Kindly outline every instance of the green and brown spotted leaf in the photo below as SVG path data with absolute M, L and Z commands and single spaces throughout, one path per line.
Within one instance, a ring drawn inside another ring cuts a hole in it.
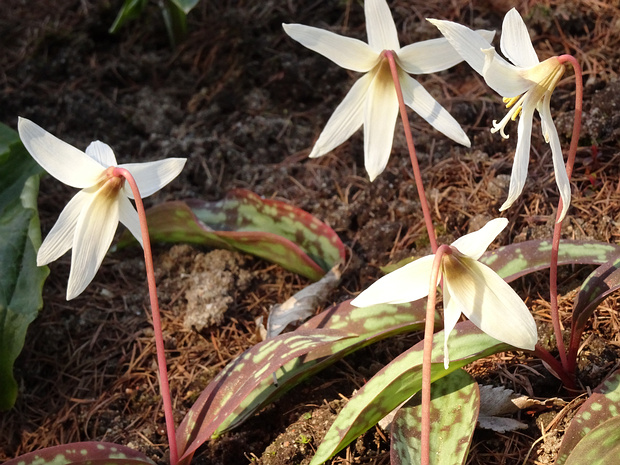
M 241 251 L 269 260 L 314 281 L 318 280 L 338 263 L 345 261 L 344 244 L 330 227 L 305 211 L 281 201 L 265 199 L 247 190 L 238 189 L 232 191 L 222 200 L 215 202 L 207 202 L 195 199 L 169 202 L 155 206 L 146 212 L 152 241 L 175 243 L 183 242 Z M 126 234 L 120 244 L 124 245 L 132 240 Z
M 325 330 L 298 331 L 284 334 L 257 344 L 248 350 L 224 368 L 214 381 L 206 388 L 187 414 L 177 431 L 178 450 L 183 463 L 189 463 L 195 450 L 212 436 L 217 429 L 264 380 L 271 381 L 273 373 L 288 362 L 322 346 L 350 336 L 346 332 L 324 329 Z
M 620 460 L 620 417 L 614 417 L 601 424 L 588 433 L 575 447 L 566 461 L 564 465 L 617 465 Z
M 335 420 L 312 460 L 311 465 L 318 465 L 323 463 L 345 447 L 351 442 L 374 425 L 387 414 L 421 389 L 423 340 L 412 348 L 400 355 L 368 381 L 349 401 Z M 450 357 L 449 369 L 444 369 L 443 358 L 444 341 L 443 332 L 435 333 L 432 355 L 431 376 L 432 382 L 449 374 L 473 361 L 510 348 L 507 344 L 502 343 L 485 334 L 468 320 L 457 324 L 448 341 Z
M 617 370 L 598 387 L 594 390 L 591 396 L 580 408 L 576 416 L 574 417 L 565 433 L 558 455 L 556 465 L 569 464 L 568 459 L 577 450 L 577 446 L 590 434 L 597 428 L 610 419 L 615 418 L 620 418 L 620 370 Z M 582 463 L 596 463 L 584 460 Z M 620 431 L 620 425 L 615 427 Z M 620 449 L 616 449 L 618 454 Z M 620 456 L 616 454 L 616 458 Z
M 14 459 L 8 461 L 3 465 L 138 465 L 142 464 L 155 465 L 154 462 L 141 453 L 127 447 L 111 443 L 99 442 L 78 442 L 43 449 L 23 455 Z
M 431 425 L 430 440 L 430 464 L 435 465 L 460 465 L 465 463 L 475 428 L 480 406 L 480 395 L 477 383 L 466 371 L 459 369 L 434 382 L 432 386 L 430 412 Z M 418 393 L 399 409 L 394 418 L 391 428 L 390 456 L 392 465 L 407 465 L 421 462 L 421 395 Z

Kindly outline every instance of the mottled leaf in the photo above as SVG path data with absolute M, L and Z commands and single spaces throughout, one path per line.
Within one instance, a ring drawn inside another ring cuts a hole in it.
M 0 274 L 0 410 L 6 410 L 12 407 L 17 397 L 18 386 L 13 376 L 13 365 L 23 347 L 28 326 L 36 317 L 43 304 L 42 295 L 43 284 L 49 272 L 47 267 L 36 267 L 36 252 L 41 243 L 41 238 L 37 206 L 39 176 L 42 170 L 27 152 L 19 140 L 18 133 L 0 123 L 0 263 L 2 267 Z
M 111 443 L 99 442 L 80 442 L 51 447 L 29 453 L 8 461 L 3 465 L 138 465 L 142 464 L 153 465 L 155 463 L 141 453 L 127 447 Z
M 147 216 L 152 240 L 162 242 L 185 242 L 246 252 L 277 263 L 289 270 L 317 281 L 335 265 L 345 259 L 344 246 L 334 231 L 327 225 L 305 211 L 280 201 L 264 199 L 249 191 L 239 189 L 230 192 L 225 199 L 215 202 L 206 202 L 194 199 L 164 203 L 149 209 Z
M 620 461 L 620 417 L 616 416 L 608 420 L 596 427 L 585 436 L 575 447 L 566 461 L 564 465 L 617 465 Z
M 476 424 L 480 402 L 478 387 L 473 378 L 463 370 L 457 370 L 432 383 L 430 411 L 431 428 L 430 435 L 430 463 L 434 465 L 460 465 L 465 463 Z M 409 465 L 421 462 L 421 393 L 419 392 L 398 410 L 392 423 L 390 453 L 391 465 Z
M 420 390 L 422 378 L 422 356 L 424 340 L 395 359 L 372 378 L 352 397 L 331 426 L 310 465 L 317 465 L 323 463 L 375 424 L 389 412 Z M 431 378 L 434 381 L 449 374 L 473 361 L 495 353 L 510 349 L 508 345 L 494 339 L 482 332 L 468 320 L 457 324 L 448 341 L 450 360 L 449 368 L 444 370 L 443 359 L 444 332 L 436 333 L 433 342 Z
M 264 380 L 271 380 L 272 373 L 290 361 L 311 351 L 349 336 L 346 332 L 330 330 L 315 330 L 311 331 L 297 331 L 278 336 L 255 345 L 225 367 L 215 380 L 206 388 L 187 414 L 177 431 L 177 438 L 179 453 L 187 464 L 196 449 L 211 437 L 217 429 Z
M 620 417 L 620 370 L 617 370 L 599 386 L 594 390 L 590 398 L 580 407 L 579 411 L 572 421 L 567 429 L 561 444 L 556 465 L 568 464 L 568 458 L 585 437 L 599 426 L 611 418 Z M 584 459 L 583 463 L 594 463 Z M 620 431 L 620 425 L 615 427 Z M 616 454 L 616 458 L 620 456 Z

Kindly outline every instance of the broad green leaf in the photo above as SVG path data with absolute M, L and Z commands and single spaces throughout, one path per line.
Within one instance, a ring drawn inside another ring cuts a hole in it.
M 188 463 L 196 449 L 211 437 L 217 429 L 263 381 L 271 378 L 273 373 L 288 362 L 322 346 L 350 336 L 346 332 L 329 330 L 314 330 L 312 331 L 298 331 L 284 334 L 257 344 L 245 352 L 224 368 L 216 382 L 210 383 L 187 414 L 177 431 L 177 440 L 179 452 L 184 463 Z
M 151 240 L 162 242 L 184 242 L 242 251 L 271 261 L 312 280 L 317 281 L 336 264 L 345 260 L 344 246 L 334 231 L 327 225 L 305 211 L 280 201 L 264 199 L 248 190 L 233 190 L 222 200 L 215 202 L 206 202 L 192 199 L 184 202 L 179 201 L 160 204 L 148 210 L 147 215 Z M 121 246 L 130 240 L 128 235 L 124 235 L 128 240 L 121 241 Z
M 109 30 L 110 33 L 114 33 L 118 32 L 125 23 L 130 20 L 135 19 L 141 15 L 149 0 L 126 0 L 123 5 L 119 11 L 115 20 Z
M 182 11 L 186 14 L 187 14 L 198 4 L 199 0 L 169 0 L 173 3 Z
M 612 418 L 620 418 L 620 370 L 617 370 L 600 385 L 593 392 L 591 396 L 580 408 L 567 429 L 561 444 L 556 465 L 569 465 L 568 458 L 573 456 L 573 450 L 577 450 L 576 446 L 582 442 L 586 437 L 605 422 Z M 583 462 L 588 464 L 595 463 L 584 458 Z M 616 430 L 620 431 L 620 425 L 618 425 Z M 617 454 L 620 454 L 620 449 L 617 449 Z M 617 459 L 620 455 L 615 455 Z
M 420 390 L 422 378 L 422 356 L 424 340 L 400 355 L 368 381 L 349 401 L 337 417 L 311 461 L 311 465 L 317 465 L 325 462 L 399 405 Z M 445 370 L 443 363 L 443 347 L 444 339 L 443 332 L 436 333 L 433 342 L 431 373 L 432 382 L 439 379 L 476 360 L 498 352 L 510 349 L 508 345 L 494 339 L 482 332 L 469 321 L 458 323 L 448 340 L 450 359 L 449 369 Z
M 566 461 L 565 465 L 618 465 L 620 458 L 620 417 L 616 416 L 606 421 L 595 428 L 584 437 L 575 447 Z
M 110 443 L 100 442 L 80 442 L 51 447 L 29 453 L 8 461 L 3 465 L 138 465 L 142 464 L 151 465 L 155 465 L 154 462 L 141 453 L 125 446 Z
M 0 274 L 0 410 L 6 410 L 12 407 L 17 396 L 17 383 L 13 376 L 13 365 L 23 346 L 28 325 L 35 319 L 43 303 L 41 294 L 44 281 L 48 274 L 47 267 L 36 267 L 36 252 L 41 242 L 37 203 L 39 176 L 42 170 L 25 150 L 18 137 L 17 133 L 4 125 L 0 125 L 0 263 L 2 267 Z
M 475 428 L 480 406 L 480 395 L 477 383 L 466 371 L 459 369 L 434 382 L 431 389 L 430 422 L 431 426 L 430 439 L 430 464 L 435 465 L 461 465 L 465 463 Z M 405 465 L 421 463 L 421 393 L 419 392 L 398 410 L 392 423 L 390 453 L 392 465 Z

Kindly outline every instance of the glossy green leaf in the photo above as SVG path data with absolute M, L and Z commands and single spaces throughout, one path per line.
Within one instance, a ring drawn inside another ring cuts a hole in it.
M 151 465 L 155 465 L 154 462 L 141 453 L 127 447 L 111 443 L 99 442 L 78 442 L 43 449 L 23 455 L 14 459 L 8 461 L 3 465 L 138 465 L 142 464 Z
M 186 13 L 178 6 L 177 2 L 170 0 L 164 0 L 160 5 L 161 10 L 170 43 L 173 48 L 187 36 L 187 28 Z
M 559 450 L 556 465 L 568 464 L 568 458 L 573 455 L 573 450 L 577 450 L 576 446 L 582 442 L 593 431 L 611 418 L 620 417 L 620 370 L 617 370 L 600 385 L 593 392 L 590 398 L 582 405 L 570 424 L 566 431 Z M 586 460 L 581 463 L 594 463 Z M 620 431 L 620 425 L 615 427 Z
M 109 30 L 110 33 L 117 33 L 120 29 L 126 22 L 130 20 L 135 19 L 141 15 L 149 0 L 126 0 L 123 5 L 119 11 L 115 20 Z
M 195 450 L 212 436 L 223 422 L 236 411 L 241 403 L 266 380 L 271 380 L 273 373 L 288 362 L 320 347 L 350 336 L 346 332 L 329 330 L 314 330 L 312 331 L 298 331 L 284 334 L 257 344 L 245 352 L 224 368 L 215 381 L 209 384 L 187 414 L 177 431 L 177 440 L 179 452 L 184 463 L 189 463 Z
M 199 0 L 169 0 L 173 3 L 182 11 L 186 14 L 187 14 L 198 4 Z
M 617 465 L 620 461 L 620 417 L 617 416 L 606 421 L 595 428 L 586 435 L 575 447 L 566 461 L 564 465 Z
M 432 383 L 430 411 L 430 464 L 435 465 L 461 465 L 465 463 L 475 428 L 480 406 L 480 395 L 477 383 L 466 371 L 459 369 Z M 392 465 L 407 465 L 421 463 L 421 393 L 419 392 L 400 408 L 394 417 L 391 428 L 391 448 L 390 453 Z
M 28 326 L 36 317 L 42 305 L 42 288 L 49 271 L 46 267 L 36 267 L 36 252 L 41 242 L 41 238 L 37 206 L 39 176 L 42 170 L 26 151 L 19 140 L 17 133 L 4 125 L 0 125 L 0 262 L 2 269 L 0 276 L 0 410 L 6 410 L 12 407 L 16 399 L 18 387 L 13 375 L 13 365 L 23 347 Z
M 317 465 L 323 463 L 371 427 L 392 410 L 420 390 L 422 377 L 422 355 L 424 342 L 422 341 L 412 348 L 400 355 L 368 381 L 349 401 L 340 413 L 327 433 L 310 465 Z M 494 339 L 482 332 L 469 321 L 458 323 L 448 341 L 450 360 L 448 371 L 443 368 L 443 347 L 444 341 L 443 332 L 436 333 L 433 342 L 431 377 L 434 381 L 449 374 L 473 361 L 511 348 L 509 346 Z
M 285 268 L 313 280 L 317 281 L 336 264 L 345 260 L 344 246 L 334 231 L 327 225 L 305 211 L 280 201 L 264 199 L 248 190 L 233 190 L 222 200 L 215 202 L 207 202 L 191 199 L 184 202 L 179 201 L 160 204 L 148 210 L 147 217 L 152 241 L 165 242 L 185 242 L 246 252 L 279 264 Z

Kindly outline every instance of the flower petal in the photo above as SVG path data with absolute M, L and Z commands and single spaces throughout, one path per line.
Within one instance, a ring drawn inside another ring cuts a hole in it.
M 524 102 L 518 125 L 518 139 L 511 174 L 508 198 L 500 208 L 500 212 L 510 207 L 522 192 L 527 177 L 531 142 L 532 122 L 535 105 L 528 96 Z
M 85 205 L 79 218 L 76 226 L 71 263 L 71 268 L 67 290 L 67 300 L 71 300 L 82 292 L 93 279 L 105 255 L 109 248 L 118 225 L 119 217 L 119 203 L 116 196 L 101 195 L 102 191 L 109 188 L 104 186 L 91 196 L 91 203 Z
M 462 56 L 458 53 L 446 38 L 440 38 L 423 41 L 408 45 L 400 49 L 397 55 L 397 60 L 402 69 L 408 73 L 415 74 L 428 74 L 437 72 L 448 69 L 464 60 Z M 478 30 L 477 33 L 490 43 L 495 35 L 495 31 Z
M 57 259 L 69 250 L 73 244 L 75 228 L 80 214 L 84 206 L 90 203 L 94 191 L 82 190 L 75 195 L 69 202 L 62 211 L 57 221 L 43 242 L 37 254 L 37 266 L 43 266 Z
M 429 255 L 414 261 L 396 270 L 381 278 L 360 294 L 350 303 L 357 307 L 365 307 L 383 303 L 396 304 L 418 300 L 424 297 L 428 296 L 431 272 L 435 255 Z
M 466 257 L 456 257 L 452 254 L 444 262 L 444 284 L 448 289 L 451 300 L 455 300 L 462 311 L 473 323 L 488 335 L 503 342 L 522 349 L 533 350 L 538 339 L 536 324 L 529 310 L 522 300 L 510 286 L 492 270 L 485 265 Z
M 461 56 L 477 73 L 482 74 L 485 60 L 483 49 L 492 48 L 492 45 L 479 34 L 465 26 L 453 22 L 433 19 L 426 19 L 437 27 L 444 36 Z
M 78 188 L 84 188 L 92 186 L 100 180 L 105 167 L 98 163 L 83 152 L 52 135 L 31 121 L 20 117 L 18 121 L 18 129 L 21 140 L 34 159 L 51 175 L 67 185 Z
M 571 200 L 571 187 L 566 170 L 560 142 L 556 127 L 551 116 L 550 107 L 550 91 L 544 97 L 540 114 L 543 122 L 542 126 L 544 130 L 545 137 L 550 144 L 551 148 L 556 182 L 562 201 L 563 206 L 558 221 L 562 221 L 567 213 Z
M 436 129 L 451 139 L 467 147 L 471 146 L 469 139 L 457 121 L 428 93 L 424 87 L 412 78 L 408 74 L 401 72 L 399 76 L 402 89 L 404 102 Z
M 444 285 L 444 368 L 447 370 L 449 366 L 448 338 L 454 328 L 460 317 L 462 312 L 458 306 L 458 302 L 451 298 L 448 289 Z
M 495 91 L 503 97 L 510 98 L 521 95 L 537 84 L 523 76 L 524 70 L 516 67 L 507 62 L 497 54 L 494 48 L 482 50 L 485 56 L 485 60 L 482 74 L 487 84 Z
M 143 242 L 141 228 L 137 211 L 126 196 L 121 194 L 118 198 L 119 202 L 119 218 L 121 223 L 127 228 L 140 244 L 144 248 Z
M 317 158 L 329 152 L 344 142 L 355 132 L 361 127 L 364 121 L 364 105 L 370 85 L 374 77 L 375 73 L 371 72 L 366 74 L 359 79 L 353 86 L 331 116 L 309 155 L 310 158 Z
M 342 36 L 326 30 L 298 24 L 283 24 L 284 31 L 292 38 L 304 46 L 324 56 L 343 68 L 360 72 L 366 72 L 372 69 L 376 65 L 379 60 L 379 54 L 375 51 L 367 44 L 357 39 Z
M 117 164 L 116 158 L 113 151 L 110 146 L 102 142 L 98 141 L 92 141 L 86 149 L 85 153 L 101 165 L 105 167 L 116 166 Z
M 395 125 L 399 110 L 395 87 L 387 63 L 384 63 L 375 76 L 369 88 L 364 111 L 364 147 L 365 167 L 372 182 L 384 169 L 388 162 L 392 147 Z
M 378 53 L 380 53 L 385 50 L 391 50 L 397 52 L 400 48 L 396 27 L 391 13 L 387 4 L 386 0 L 366 0 L 364 4 L 368 41 L 371 48 Z
M 483 254 L 489 246 L 503 230 L 507 225 L 509 221 L 505 218 L 497 218 L 488 222 L 485 226 L 478 230 L 461 237 L 450 245 L 455 248 L 462 254 L 474 260 L 478 260 Z
M 119 165 L 119 168 L 127 169 L 133 176 L 139 189 L 142 198 L 146 198 L 159 190 L 177 177 L 182 170 L 186 162 L 186 158 L 169 158 L 157 161 L 142 163 L 132 163 Z M 133 193 L 128 183 L 125 181 L 123 191 L 127 197 L 134 199 Z
M 525 68 L 534 66 L 540 62 L 532 44 L 527 28 L 520 15 L 514 7 L 504 17 L 500 42 L 500 46 L 502 53 L 516 65 Z

